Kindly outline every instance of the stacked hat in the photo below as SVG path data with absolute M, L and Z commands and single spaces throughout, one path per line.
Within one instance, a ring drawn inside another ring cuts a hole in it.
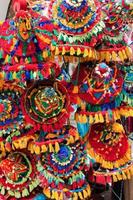
M 64 1 L 59 0 L 55 1 L 51 1 L 51 3 L 49 7 L 49 11 L 58 27 L 57 32 L 58 39 L 57 44 L 55 51 L 55 55 L 64 55 L 67 61 L 67 58 L 72 60 L 73 57 L 82 57 L 81 61 L 82 60 L 96 60 L 97 57 L 96 52 L 94 48 L 102 36 L 102 32 L 104 25 L 101 18 L 101 11 L 99 2 L 97 0 L 91 1 L 87 0 L 71 1 L 66 0 Z
M 132 51 L 130 47 L 129 47 L 124 39 L 124 33 L 126 26 L 125 27 L 126 23 L 128 16 L 129 11 L 130 13 L 129 4 L 128 6 L 124 4 L 117 3 L 111 0 L 104 4 L 103 4 L 102 8 L 103 14 L 103 19 L 105 24 L 104 33 L 103 39 L 97 50 L 98 50 L 99 54 L 99 60 L 102 61 L 111 62 L 109 61 L 118 62 L 123 62 L 126 60 L 131 59 L 132 55 Z
M 56 39 L 53 35 L 55 27 L 51 21 L 44 17 L 32 11 L 26 12 L 28 11 L 19 11 L 13 20 L 8 20 L 4 22 L 1 26 L 0 47 L 0 57 L 1 65 L 3 65 L 1 75 L 5 80 L 6 76 L 6 73 L 10 74 L 8 80 L 11 80 L 19 78 L 26 77 L 26 79 L 35 79 L 39 76 L 39 79 L 48 78 L 48 75 L 52 73 L 51 70 L 51 66 L 54 68 L 54 64 L 50 66 L 46 61 L 48 57 L 52 56 L 51 42 L 53 46 Z

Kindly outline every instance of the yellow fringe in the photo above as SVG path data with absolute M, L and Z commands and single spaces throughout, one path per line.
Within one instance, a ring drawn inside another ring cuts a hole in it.
M 59 143 L 57 141 L 55 144 L 55 151 L 57 154 L 60 149 Z
M 44 154 L 47 150 L 47 146 L 46 145 L 42 145 L 41 148 L 41 152 L 44 152 Z
M 89 54 L 88 50 L 86 49 L 85 48 L 83 57 L 87 57 Z
M 78 46 L 77 50 L 77 54 L 78 56 L 82 53 L 80 48 Z
M 132 51 L 133 50 L 129 47 L 126 47 L 125 50 L 125 52 L 128 58 L 131 58 L 133 54 Z
M 51 194 L 50 189 L 46 188 L 44 188 L 43 193 L 49 198 L 51 198 Z
M 113 50 L 112 55 L 112 61 L 117 61 L 117 55 Z
M 63 200 L 63 192 L 61 192 L 59 196 L 59 199 L 57 200 Z
M 52 152 L 50 153 L 54 152 L 54 149 L 51 143 L 49 145 L 49 152 Z
M 102 173 L 104 172 L 96 172 L 98 171 L 94 172 L 94 176 L 105 175 L 106 176 L 107 175 L 111 177 L 112 177 L 113 182 L 116 182 L 120 180 L 125 180 L 130 179 L 133 174 L 133 164 L 131 164 L 131 165 L 124 169 L 119 170 L 115 172 L 110 172 L 107 174 Z
M 73 200 L 78 200 L 78 195 L 75 191 L 73 195 Z
M 78 195 L 81 200 L 83 200 L 84 199 L 82 193 L 83 192 L 78 192 Z
M 124 61 L 124 57 L 123 56 L 122 51 L 119 51 L 118 53 L 119 57 L 122 62 Z

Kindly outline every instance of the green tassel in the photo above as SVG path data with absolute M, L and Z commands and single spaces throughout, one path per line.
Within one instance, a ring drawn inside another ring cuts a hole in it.
M 33 73 L 34 72 L 30 71 L 30 79 L 33 79 Z
M 5 188 L 3 186 L 1 189 L 1 194 L 4 195 L 5 195 Z
M 26 58 L 28 59 L 28 63 L 31 63 L 32 61 L 31 57 Z
M 33 181 L 32 184 L 34 188 L 37 188 L 35 187 L 39 184 L 35 182 L 37 181 Z
M 48 57 L 51 56 L 51 53 L 48 49 Z
M 12 63 L 11 62 L 12 57 L 10 56 L 8 56 L 8 63 Z
M 22 192 L 22 197 L 28 196 L 29 194 L 29 192 L 27 188 L 25 188 Z
M 0 54 L 0 59 L 3 58 L 3 51 L 1 49 Z
M 10 79 L 8 80 L 13 80 L 13 74 L 14 73 L 10 72 L 10 77 L 9 75 Z
M 33 77 L 35 80 L 37 76 L 37 72 L 33 72 Z
M 16 193 L 15 191 L 15 196 L 17 199 L 21 197 L 21 193 L 17 191 Z
M 32 182 L 29 186 L 29 191 L 32 192 L 34 188 L 34 185 L 33 187 Z
M 71 185 L 72 185 L 73 182 L 71 176 L 68 181 L 68 184 Z
M 14 196 L 15 195 L 13 191 L 9 190 L 8 193 L 10 196 Z
M 40 80 L 44 80 L 44 78 L 40 71 L 38 71 L 38 75 Z

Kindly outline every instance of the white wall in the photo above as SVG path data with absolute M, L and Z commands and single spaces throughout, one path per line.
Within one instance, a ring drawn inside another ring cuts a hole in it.
M 3 21 L 5 19 L 8 7 L 8 5 L 10 1 L 11 0 L 0 0 L 0 21 Z

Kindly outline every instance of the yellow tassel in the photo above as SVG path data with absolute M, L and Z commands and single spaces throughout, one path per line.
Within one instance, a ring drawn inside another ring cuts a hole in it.
M 126 171 L 127 179 L 131 179 L 131 175 L 129 170 Z
M 72 145 L 75 141 L 74 138 L 71 134 L 70 137 L 69 141 Z
M 70 50 L 70 55 L 74 55 L 75 53 L 75 51 L 73 47 L 71 47 Z
M 61 192 L 59 196 L 59 199 L 57 200 L 63 200 L 64 196 L 63 198 L 63 192 Z
M 99 123 L 99 119 L 98 114 L 95 114 L 95 123 Z
M 42 145 L 41 148 L 41 152 L 46 152 L 47 150 L 47 149 L 46 145 Z
M 112 55 L 112 61 L 116 61 L 117 59 L 117 55 L 113 50 Z
M 122 51 L 119 51 L 118 54 L 121 61 L 124 61 L 124 57 L 123 56 Z
M 131 165 L 130 170 L 131 175 L 133 175 L 133 165 L 132 167 Z
M 54 149 L 51 143 L 49 145 L 49 152 L 54 152 Z
M 5 63 L 8 63 L 8 56 L 9 58 L 8 54 L 5 58 Z
M 101 50 L 100 55 L 100 61 L 104 61 L 105 59 L 105 52 L 102 52 Z
M 5 150 L 4 143 L 2 141 L 1 143 L 0 146 L 1 144 L 0 150 L 1 148 L 1 152 L 2 150 L 4 154 Z
M 87 57 L 89 53 L 87 49 L 86 50 L 85 48 L 83 57 Z
M 59 55 L 59 48 L 57 46 L 55 50 L 55 55 Z
M 89 51 L 88 57 L 91 58 L 93 57 L 93 53 L 91 49 Z
M 54 195 L 54 199 L 57 200 L 59 200 L 59 196 L 57 191 L 55 191 Z
M 88 121 L 86 115 L 84 113 L 83 118 L 83 123 L 87 123 Z
M 49 199 L 51 198 L 51 194 L 49 189 L 47 188 L 48 189 L 44 189 L 43 192 Z
M 89 122 L 91 125 L 94 121 L 94 119 L 92 115 L 90 115 L 89 118 Z
M 79 134 L 77 132 L 75 136 L 75 141 L 79 140 Z
M 14 58 L 16 63 L 18 63 L 19 62 L 17 57 L 15 56 Z
M 60 149 L 59 143 L 57 141 L 55 144 L 55 151 L 57 154 Z
M 77 55 L 80 55 L 82 53 L 80 48 L 78 46 L 77 51 Z
M 79 120 L 79 114 L 75 113 L 75 114 L 74 118 L 77 123 Z
M 118 180 L 116 176 L 117 175 L 113 175 L 113 181 L 115 182 L 119 181 Z
M 66 51 L 65 52 L 65 47 L 63 47 L 62 51 L 62 55 L 65 55 Z
M 117 119 L 120 119 L 120 115 L 118 110 L 114 111 L 116 112 L 116 115 Z
M 122 176 L 123 180 L 126 180 L 127 178 L 126 174 L 123 172 L 122 171 Z
M 86 189 L 89 197 L 90 197 L 91 193 L 91 189 L 89 185 L 88 186 Z
M 61 192 L 59 198 L 59 200 L 63 200 L 63 192 Z
M 55 199 L 55 191 L 53 189 L 52 192 L 51 199 Z
M 83 190 L 83 194 L 84 198 L 87 198 L 88 196 L 88 192 L 87 194 L 86 190 Z
M 40 147 L 38 146 L 37 145 L 34 149 L 36 154 L 39 155 L 40 153 Z
M 55 46 L 53 46 L 52 43 L 50 47 L 51 51 L 54 51 L 55 50 Z
M 43 51 L 43 57 L 44 59 L 48 57 L 48 52 L 47 51 Z
M 81 109 L 84 110 L 85 110 L 86 106 L 86 102 L 85 104 L 82 100 L 81 102 Z
M 122 176 L 118 171 L 117 176 L 117 177 L 119 181 L 122 180 Z
M 18 149 L 20 148 L 19 141 L 13 141 L 13 144 L 17 150 Z
M 126 47 L 125 50 L 127 56 L 129 59 L 132 55 L 132 50 L 128 47 Z
M 75 192 L 74 192 L 72 200 L 73 199 L 74 200 L 78 200 L 78 194 Z
M 23 149 L 27 147 L 27 139 L 24 139 L 20 140 L 20 149 Z
M 111 58 L 111 54 L 108 52 L 106 52 L 106 58 L 105 56 L 106 62 L 110 62 Z
M 13 79 L 16 79 L 16 72 L 13 72 Z
M 78 192 L 78 195 L 81 200 L 84 199 L 82 193 L 83 192 Z
M 78 86 L 74 86 L 73 90 L 73 94 L 74 94 L 78 93 L 78 88 L 79 90 Z
M 102 114 L 100 112 L 99 117 L 99 122 L 102 123 L 104 122 L 104 119 Z
M 33 147 L 33 143 L 30 142 L 28 145 L 28 150 L 32 153 L 34 153 Z
M 109 118 L 108 113 L 106 113 L 105 118 L 107 123 L 109 123 Z
M 113 122 L 112 129 L 112 130 L 118 132 L 118 133 L 125 132 L 123 126 L 120 124 L 116 122 L 114 124 Z
M 125 50 L 122 50 L 122 52 L 124 60 L 128 59 L 127 58 L 127 56 Z

